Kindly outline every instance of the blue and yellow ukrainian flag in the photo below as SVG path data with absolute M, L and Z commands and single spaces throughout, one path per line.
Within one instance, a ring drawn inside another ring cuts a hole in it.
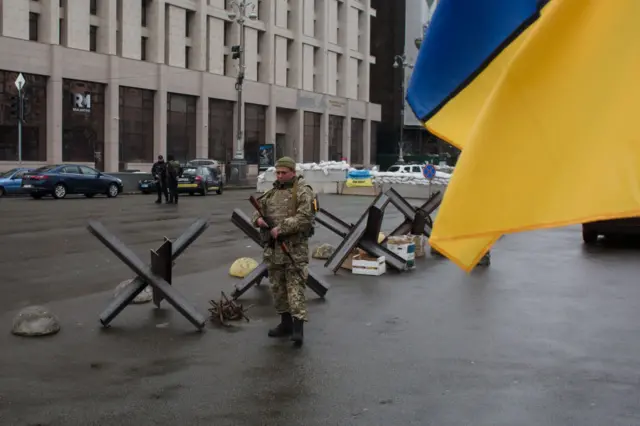
M 574 224 L 603 219 L 640 216 L 640 111 L 640 0 L 441 0 L 426 33 L 407 92 L 407 100 L 416 115 L 432 133 L 460 148 L 462 152 L 435 222 L 430 244 L 466 271 L 470 271 L 502 234 Z

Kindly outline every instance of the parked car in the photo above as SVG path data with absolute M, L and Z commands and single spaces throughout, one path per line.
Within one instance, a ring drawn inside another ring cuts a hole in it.
M 424 166 L 423 164 L 396 164 L 389 167 L 388 172 L 404 173 L 418 175 L 422 178 L 422 173 Z
M 595 244 L 601 235 L 606 237 L 627 236 L 640 236 L 640 217 L 633 217 L 635 218 L 614 219 L 591 222 L 582 224 L 582 234 L 584 243 L 588 245 Z
M 156 188 L 157 184 L 155 180 L 156 179 L 151 178 L 149 179 L 143 179 L 138 182 L 138 188 L 143 194 L 147 194 L 154 193 L 158 190 Z
M 123 184 L 121 180 L 90 167 L 82 165 L 66 164 L 59 164 L 45 166 L 24 174 L 22 181 L 22 188 L 28 192 L 35 199 L 39 199 L 50 194 L 57 199 L 65 198 L 68 194 L 84 194 L 88 199 L 98 194 L 103 194 L 111 198 L 118 196 L 123 191 Z
M 222 176 L 223 182 L 225 177 L 225 171 L 223 165 L 219 161 L 212 159 L 208 159 L 198 158 L 188 161 L 187 164 L 189 166 L 204 166 L 215 169 L 218 173 L 218 174 Z
M 15 168 L 8 171 L 0 173 L 0 197 L 3 197 L 5 195 L 11 195 L 23 193 L 24 191 L 22 187 L 22 178 L 25 173 L 34 169 L 30 168 Z
M 178 193 L 188 193 L 191 195 L 198 193 L 201 195 L 206 195 L 210 191 L 216 191 L 218 195 L 223 193 L 223 184 L 221 176 L 215 169 L 205 166 L 194 166 L 184 165 L 181 176 L 178 179 Z

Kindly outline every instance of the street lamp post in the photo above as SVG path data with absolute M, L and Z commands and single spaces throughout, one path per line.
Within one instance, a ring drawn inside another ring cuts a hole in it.
M 242 129 L 242 122 L 244 115 L 243 92 L 243 85 L 245 74 L 245 19 L 256 20 L 258 17 L 255 9 L 256 7 L 254 3 L 246 0 L 231 0 L 229 3 L 228 18 L 238 24 L 239 30 L 239 45 L 232 46 L 232 59 L 238 59 L 238 71 L 235 86 L 237 93 L 237 112 L 236 116 L 237 124 L 237 136 L 236 151 L 231 162 L 231 172 L 230 181 L 237 183 L 246 179 L 246 164 L 244 149 L 244 135 Z
M 399 146 L 399 150 L 398 163 L 404 163 L 404 159 L 403 156 L 404 152 L 403 148 L 404 148 L 403 132 L 404 126 L 405 104 L 405 86 L 406 68 L 413 69 L 414 65 L 408 62 L 407 63 L 406 53 L 401 55 L 395 55 L 394 60 L 393 66 L 395 69 L 402 68 L 402 76 L 401 89 L 402 95 L 400 115 L 401 115 L 398 148 Z

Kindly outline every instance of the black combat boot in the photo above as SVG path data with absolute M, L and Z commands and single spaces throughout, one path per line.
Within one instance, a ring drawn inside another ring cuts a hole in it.
M 292 318 L 290 313 L 281 313 L 281 322 L 276 327 L 269 330 L 268 335 L 270 337 L 284 337 L 292 334 Z
M 292 332 L 291 339 L 294 343 L 295 346 L 301 346 L 303 343 L 303 329 L 304 321 L 297 318 L 293 318 L 293 328 Z

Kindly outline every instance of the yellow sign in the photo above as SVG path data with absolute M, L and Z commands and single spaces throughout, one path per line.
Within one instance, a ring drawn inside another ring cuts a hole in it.
M 348 178 L 346 182 L 346 186 L 349 187 L 373 187 L 373 182 L 371 178 L 358 179 Z
M 178 187 L 181 188 L 196 188 L 199 186 L 196 184 L 179 184 Z

